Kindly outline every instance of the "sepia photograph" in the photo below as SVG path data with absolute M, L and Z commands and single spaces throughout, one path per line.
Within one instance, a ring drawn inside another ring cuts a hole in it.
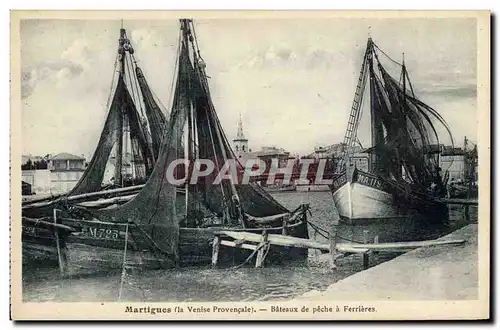
M 489 11 L 224 12 L 98 11 L 11 11 L 11 313 L 14 320 L 140 319 L 149 320 L 274 320 L 489 319 L 490 225 L 490 15 Z

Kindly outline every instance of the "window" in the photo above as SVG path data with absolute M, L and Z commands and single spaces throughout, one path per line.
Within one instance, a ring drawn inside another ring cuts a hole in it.
M 242 151 L 245 152 L 245 146 L 243 144 L 242 148 Z
M 236 145 L 236 151 L 239 151 L 239 147 L 240 146 Z

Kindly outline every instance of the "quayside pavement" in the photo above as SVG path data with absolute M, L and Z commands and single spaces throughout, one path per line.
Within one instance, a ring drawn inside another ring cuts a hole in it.
M 389 261 L 353 275 L 333 284 L 324 292 L 313 291 L 305 294 L 297 299 L 318 300 L 438 300 L 473 300 L 478 299 L 478 256 L 477 239 L 478 229 L 477 224 L 470 224 L 439 239 L 442 240 L 463 239 L 467 241 L 463 244 L 457 245 L 445 245 L 430 247 L 422 247 L 404 254 Z

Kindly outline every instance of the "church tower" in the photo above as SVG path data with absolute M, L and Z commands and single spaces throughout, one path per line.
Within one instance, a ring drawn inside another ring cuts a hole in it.
M 248 141 L 245 137 L 243 131 L 241 115 L 240 116 L 240 121 L 239 119 L 237 134 L 235 139 L 233 139 L 235 153 L 239 156 L 248 152 Z

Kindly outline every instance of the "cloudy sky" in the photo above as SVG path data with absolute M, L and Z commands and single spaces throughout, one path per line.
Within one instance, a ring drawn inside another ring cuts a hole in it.
M 369 32 L 379 47 L 396 60 L 400 60 L 404 51 L 406 63 L 416 94 L 424 101 L 439 111 L 451 126 L 455 138 L 461 146 L 464 134 L 475 142 L 477 133 L 476 86 L 476 25 L 474 19 L 335 19 L 306 19 L 196 20 L 196 31 L 201 51 L 206 63 L 214 103 L 225 131 L 231 140 L 235 136 L 239 114 L 243 117 L 244 131 L 253 150 L 272 144 L 294 153 L 307 154 L 316 146 L 341 142 L 345 129 Z M 90 157 L 96 145 L 107 111 L 106 107 L 114 67 L 120 24 L 119 20 L 24 20 L 21 24 L 23 154 L 44 155 L 48 153 L 69 152 Z M 166 107 L 169 103 L 179 26 L 177 20 L 126 20 L 124 25 L 135 49 L 135 55 L 153 90 Z M 365 143 L 370 129 L 365 125 L 360 128 L 361 141 Z M 382 56 L 389 70 L 397 68 Z

